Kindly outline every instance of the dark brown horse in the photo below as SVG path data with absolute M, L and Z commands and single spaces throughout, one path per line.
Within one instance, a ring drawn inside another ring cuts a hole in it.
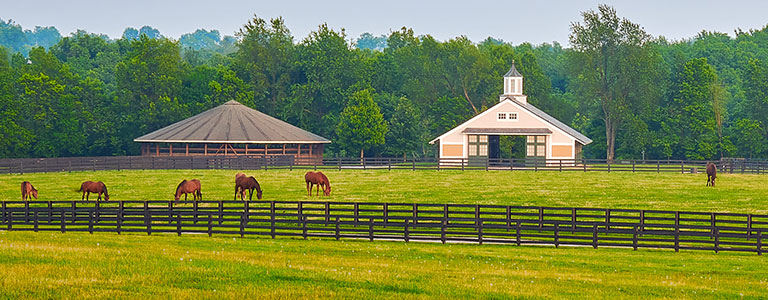
M 179 201 L 181 194 L 183 193 L 185 197 L 185 201 L 187 201 L 187 194 L 192 192 L 193 196 L 193 200 L 197 201 L 198 200 L 202 200 L 201 188 L 201 184 L 199 180 L 195 179 L 189 180 L 189 181 L 185 179 L 178 185 L 175 194 L 175 201 Z
M 35 189 L 29 181 L 25 181 L 21 183 L 21 187 L 22 201 L 26 201 L 29 200 L 30 196 L 34 197 L 36 200 L 38 197 L 38 193 L 37 189 Z
M 316 193 L 319 196 L 319 188 L 322 187 L 324 192 L 324 196 L 330 196 L 331 188 L 330 183 L 327 177 L 321 172 L 314 172 L 310 171 L 305 174 L 305 179 L 308 192 L 311 197 L 311 190 L 315 183 L 318 187 Z
M 84 181 L 81 185 L 80 189 L 78 191 L 83 193 L 83 196 L 81 200 L 86 200 L 88 202 L 90 193 L 97 193 L 98 195 L 97 201 L 101 201 L 101 195 L 104 194 L 104 200 L 109 202 L 109 197 L 107 189 L 104 183 L 100 181 L 98 182 L 88 181 Z
M 707 186 L 715 186 L 715 182 L 717 171 L 717 167 L 714 163 L 708 162 L 706 166 L 707 180 Z
M 244 199 L 245 190 L 249 190 L 249 201 L 252 200 L 253 190 L 255 189 L 257 193 L 257 199 L 260 200 L 262 199 L 262 190 L 257 180 L 253 176 L 247 177 L 243 176 L 237 177 L 235 187 L 235 196 L 235 201 L 238 193 L 238 189 L 241 196 L 241 200 L 245 200 Z

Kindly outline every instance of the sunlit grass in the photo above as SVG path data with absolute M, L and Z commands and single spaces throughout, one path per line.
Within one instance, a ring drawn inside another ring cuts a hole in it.
M 614 297 L 633 298 L 656 297 L 681 298 L 768 297 L 768 263 L 765 258 L 752 254 L 693 252 L 674 253 L 669 251 L 612 249 L 527 247 L 491 245 L 435 244 L 419 243 L 275 239 L 195 236 L 156 236 L 71 233 L 40 233 L 0 232 L 0 297 L 79 298 L 129 297 L 216 298 L 324 298 L 333 297 L 356 298 L 488 298 L 537 297 L 599 298 Z
M 768 175 L 754 175 L 720 174 L 715 188 L 705 186 L 706 174 L 573 172 L 445 171 L 327 170 L 332 186 L 332 196 L 319 198 L 330 201 L 449 203 L 620 208 L 682 210 L 753 213 L 768 213 Z M 40 200 L 72 200 L 81 198 L 81 194 L 75 191 L 84 180 L 104 181 L 108 186 L 112 200 L 172 200 L 175 188 L 182 179 L 201 179 L 204 200 L 229 200 L 234 198 L 234 174 L 238 171 L 216 170 L 161 170 L 157 171 L 116 171 L 53 173 L 36 173 L 20 175 L 0 175 L 0 200 L 20 200 L 20 182 L 30 180 L 40 190 Z M 301 200 L 316 199 L 307 197 L 303 176 L 304 170 L 246 171 L 258 179 L 264 190 L 264 200 Z
M 0 232 L 0 298 L 387 298 L 648 298 L 653 297 L 698 299 L 703 298 L 768 297 L 767 258 L 753 254 L 698 251 L 641 250 L 601 248 L 450 244 L 316 240 L 279 238 L 188 235 L 168 235 Z M 716 188 L 706 187 L 704 174 L 572 172 L 433 171 L 327 170 L 333 187 L 332 197 L 320 197 L 331 201 L 450 203 L 561 206 L 767 213 L 768 176 L 720 174 Z M 172 200 L 174 187 L 183 179 L 200 178 L 205 200 L 232 200 L 235 171 L 208 170 L 153 171 L 115 171 L 0 175 L 0 200 L 20 200 L 19 183 L 29 179 L 40 191 L 40 200 L 80 200 L 77 189 L 83 180 L 102 180 L 108 185 L 112 200 Z M 246 171 L 261 182 L 266 200 L 308 200 L 303 181 L 303 170 Z

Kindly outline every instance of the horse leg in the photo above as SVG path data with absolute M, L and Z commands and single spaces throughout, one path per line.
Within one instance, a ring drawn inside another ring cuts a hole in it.
M 250 190 L 249 188 L 249 201 L 252 201 L 253 189 L 252 187 Z
M 85 199 L 86 192 L 84 190 L 82 193 L 81 201 L 84 201 Z
M 308 181 L 306 181 L 306 186 L 308 193 L 309 196 L 311 196 L 311 183 Z

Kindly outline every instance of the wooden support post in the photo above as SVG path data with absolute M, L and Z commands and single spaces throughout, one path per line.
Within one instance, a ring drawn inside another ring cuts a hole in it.
M 122 200 L 120 200 L 118 204 L 118 212 L 116 218 L 117 216 L 117 230 L 118 236 L 121 232 L 123 220 L 124 208 L 124 204 Z
M 374 240 L 374 218 L 372 217 L 370 217 L 369 222 L 369 238 L 371 242 Z
M 679 252 L 679 212 L 675 212 L 675 252 Z
M 597 223 L 593 223 L 593 248 L 596 249 L 598 248 L 598 227 Z
M 516 221 L 516 242 L 517 246 L 520 246 L 521 244 L 521 225 L 520 221 Z
M 151 235 L 151 222 L 148 207 L 148 202 L 146 201 L 144 201 L 144 218 L 146 229 L 148 235 Z
M 185 155 L 188 156 L 189 154 L 189 144 L 187 144 L 189 143 L 185 144 Z
M 274 201 L 270 201 L 270 224 L 271 236 L 274 240 L 276 234 L 275 231 L 275 203 Z
M 172 144 L 173 143 L 169 144 L 169 156 L 173 156 L 173 148 Z
M 160 143 L 155 143 L 156 147 L 156 156 L 159 156 L 160 154 Z
M 204 156 L 207 156 L 208 154 L 208 144 L 206 144 L 208 143 L 204 144 Z
M 636 225 L 634 225 L 633 229 L 633 250 L 637 250 L 638 248 L 638 226 Z
M 248 144 L 245 144 L 245 155 L 247 155 L 249 154 L 248 151 L 249 153 Z

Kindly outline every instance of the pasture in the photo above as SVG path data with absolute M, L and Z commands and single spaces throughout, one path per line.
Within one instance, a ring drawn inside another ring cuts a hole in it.
M 658 297 L 679 298 L 768 297 L 767 258 L 753 254 L 655 250 L 567 247 L 559 248 L 524 246 L 387 242 L 278 239 L 186 235 L 179 237 L 170 235 L 0 232 L 0 298 L 102 298 L 106 297 L 205 298 L 325 298 L 329 297 L 360 298 L 538 298 L 593 298 L 597 297 L 642 298 Z M 717 188 L 705 187 L 706 174 L 700 174 L 456 171 L 419 171 L 347 170 L 326 172 L 333 188 L 330 201 L 449 203 L 655 209 L 755 213 L 768 213 L 766 175 L 718 175 Z M 108 185 L 111 200 L 173 199 L 174 188 L 183 179 L 200 178 L 204 200 L 232 200 L 236 170 L 161 170 L 46 173 L 0 176 L 0 200 L 20 200 L 19 183 L 29 179 L 39 191 L 40 200 L 80 199 L 79 183 L 86 180 L 104 181 Z M 264 190 L 264 200 L 308 200 L 305 188 L 302 170 L 246 171 L 258 179 Z

